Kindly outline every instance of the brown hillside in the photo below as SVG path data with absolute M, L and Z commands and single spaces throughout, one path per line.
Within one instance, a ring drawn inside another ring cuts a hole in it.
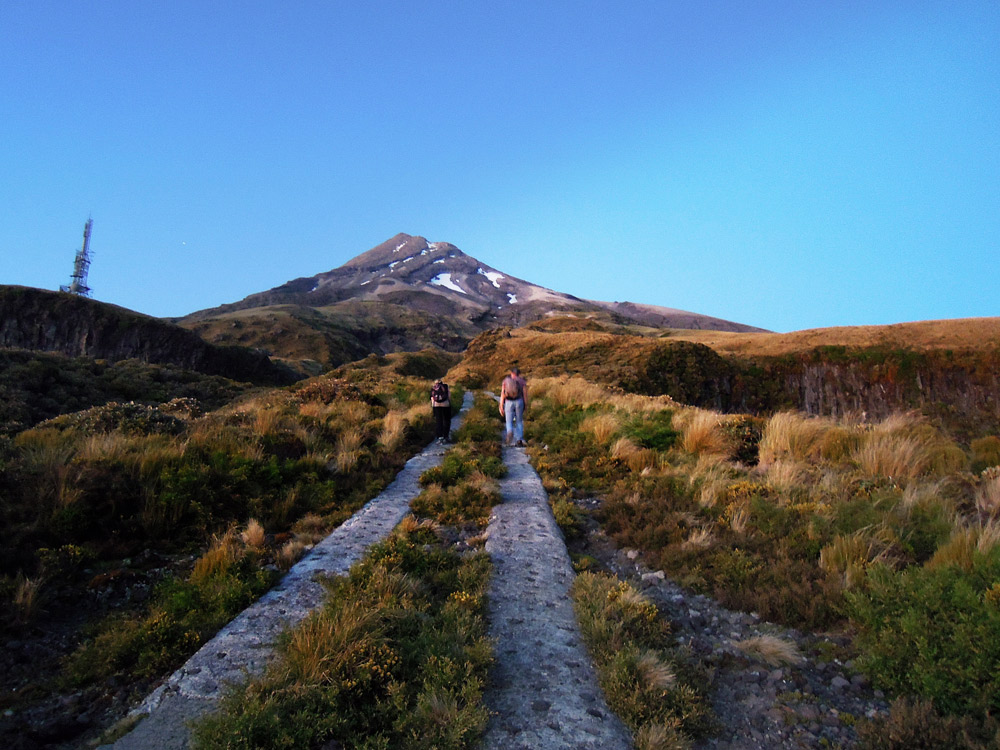
M 762 356 L 778 356 L 798 353 L 824 346 L 842 346 L 850 348 L 864 348 L 877 347 L 899 349 L 931 350 L 978 351 L 1000 348 L 1000 317 L 911 322 L 880 326 L 862 326 L 810 329 L 785 333 L 735 333 L 720 331 L 671 330 L 669 338 L 705 344 L 721 354 L 751 357 Z

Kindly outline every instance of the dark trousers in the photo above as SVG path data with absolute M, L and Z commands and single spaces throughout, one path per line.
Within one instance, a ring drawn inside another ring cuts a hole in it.
M 440 407 L 434 406 L 432 410 L 435 423 L 435 438 L 448 438 L 450 433 L 451 407 L 447 406 Z

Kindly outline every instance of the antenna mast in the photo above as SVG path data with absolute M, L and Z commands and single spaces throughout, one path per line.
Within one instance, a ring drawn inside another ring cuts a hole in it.
M 89 245 L 93 221 L 89 217 L 84 227 L 83 242 L 81 250 L 77 252 L 74 264 L 74 270 L 71 276 L 71 281 L 69 285 L 60 287 L 61 291 L 68 292 L 86 297 L 90 296 L 91 290 L 87 285 L 87 278 L 90 262 Z

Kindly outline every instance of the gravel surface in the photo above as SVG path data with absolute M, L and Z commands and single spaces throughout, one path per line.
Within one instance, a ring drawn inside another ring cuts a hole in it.
M 487 750 L 583 748 L 632 748 L 629 732 L 607 707 L 577 625 L 569 591 L 574 575 L 563 538 L 554 520 L 541 482 L 521 448 L 504 448 L 504 459 L 509 471 L 501 483 L 502 503 L 494 508 L 487 531 L 486 549 L 495 565 L 489 588 L 491 633 L 496 642 L 496 661 L 485 696 L 492 715 L 483 746 Z
M 143 750 L 149 748 L 160 750 L 180 750 L 189 746 L 189 731 L 185 723 L 214 708 L 229 683 L 240 683 L 264 670 L 280 632 L 296 624 L 323 602 L 324 590 L 317 577 L 345 574 L 369 547 L 387 536 L 409 511 L 410 501 L 422 491 L 417 480 L 425 470 L 440 464 L 447 446 L 434 443 L 408 461 L 393 483 L 313 548 L 311 552 L 294 566 L 279 584 L 227 625 L 129 714 L 140 721 L 135 728 L 112 745 L 101 746 L 102 750 Z M 467 391 L 463 404 L 463 411 L 472 404 L 473 394 Z M 460 413 L 452 419 L 452 429 L 457 429 L 463 419 Z
M 678 642 L 708 669 L 713 707 L 720 726 L 714 736 L 698 743 L 695 750 L 762 750 L 770 748 L 851 748 L 857 745 L 856 721 L 888 714 L 888 703 L 881 691 L 873 689 L 865 677 L 853 668 L 849 638 L 842 634 L 810 634 L 763 621 L 756 615 L 728 610 L 709 597 L 688 592 L 660 572 L 644 567 L 636 550 L 620 550 L 594 525 L 588 536 L 588 552 L 624 580 L 634 584 L 655 603 L 672 624 Z M 803 658 L 793 664 L 771 665 L 750 658 L 735 645 L 758 635 L 776 636 L 795 645 Z M 591 508 L 600 503 L 591 500 Z

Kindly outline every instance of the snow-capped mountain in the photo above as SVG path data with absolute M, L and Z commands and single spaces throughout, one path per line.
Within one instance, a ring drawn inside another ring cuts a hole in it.
M 389 302 L 436 315 L 456 316 L 482 330 L 500 325 L 522 325 L 559 313 L 596 314 L 610 312 L 622 319 L 654 326 L 724 330 L 759 330 L 743 325 L 684 311 L 625 303 L 604 303 L 585 300 L 536 285 L 478 261 L 448 242 L 428 242 L 424 237 L 399 234 L 333 270 L 310 277 L 296 279 L 271 290 L 249 296 L 242 301 L 193 314 L 187 319 L 195 320 L 244 309 L 284 305 L 323 308 L 351 300 Z

